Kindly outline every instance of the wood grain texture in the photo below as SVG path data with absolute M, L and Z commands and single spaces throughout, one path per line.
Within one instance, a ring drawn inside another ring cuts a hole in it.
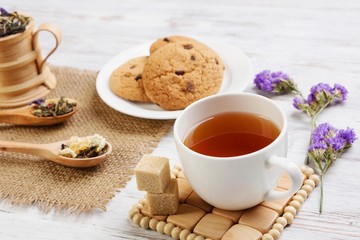
M 171 34 L 194 36 L 216 37 L 237 46 L 250 57 L 256 73 L 264 69 L 283 70 L 292 76 L 306 96 L 311 86 L 319 82 L 340 83 L 349 88 L 348 102 L 326 109 L 320 116 L 318 123 L 328 121 L 337 128 L 352 127 L 360 135 L 360 32 L 360 2 L 356 0 L 340 1 L 333 0 L 303 1 L 227 0 L 217 1 L 211 0 L 185 1 L 105 0 L 56 1 L 24 0 L 2 0 L 2 6 L 11 11 L 15 10 L 26 13 L 34 17 L 36 27 L 45 22 L 50 22 L 61 27 L 63 34 L 63 40 L 58 50 L 48 60 L 50 64 L 98 70 L 114 55 L 137 44 Z M 145 193 L 136 190 L 135 182 L 133 178 L 126 188 L 120 191 L 109 204 L 106 212 L 94 212 L 77 216 L 52 212 L 46 215 L 40 213 L 36 207 L 21 207 L 2 202 L 0 206 L 0 239 L 12 240 L 17 239 L 57 240 L 62 239 L 171 239 L 152 231 L 148 231 L 141 229 L 130 222 L 127 215 L 128 211 Z M 360 145 L 358 140 L 350 150 L 341 157 L 328 172 L 325 178 L 325 202 L 323 215 L 318 214 L 319 188 L 314 190 L 302 207 L 292 225 L 283 232 L 281 239 L 306 239 L 331 240 L 344 239 L 351 240 L 360 239 L 360 206 L 359 201 Z M 284 109 L 289 120 L 289 144 L 288 158 L 300 164 L 304 161 L 310 131 L 310 123 L 306 116 L 292 107 L 292 96 L 269 96 Z M 172 167 L 178 160 L 172 135 L 170 132 L 161 142 L 153 154 L 170 158 Z M 46 40 L 46 36 L 40 36 L 40 43 L 44 49 L 51 49 L 53 42 Z M 250 83 L 246 92 L 257 92 Z

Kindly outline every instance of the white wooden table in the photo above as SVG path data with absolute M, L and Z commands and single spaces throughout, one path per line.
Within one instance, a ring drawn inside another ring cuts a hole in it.
M 340 128 L 353 127 L 360 137 L 360 1 L 355 0 L 341 1 L 332 0 L 276 1 L 224 0 L 220 1 L 206 0 L 187 0 L 179 1 L 157 0 L 152 1 L 140 0 L 85 0 L 81 1 L 67 0 L 56 1 L 24 0 L 2 0 L 2 6 L 11 11 L 15 10 L 27 13 L 33 16 L 37 25 L 44 22 L 50 22 L 59 26 L 63 33 L 63 41 L 59 49 L 49 60 L 51 64 L 98 70 L 114 55 L 132 46 L 167 35 L 176 34 L 220 38 L 238 47 L 250 57 L 256 72 L 266 69 L 285 71 L 292 76 L 306 95 L 311 86 L 319 82 L 340 83 L 349 88 L 349 98 L 345 104 L 331 107 L 322 113 L 319 122 L 329 121 L 334 126 Z M 45 240 L 58 239 L 100 239 L 104 240 L 119 239 L 169 239 L 165 236 L 151 231 L 142 230 L 128 220 L 127 210 L 145 194 L 136 190 L 133 179 L 108 205 L 107 212 L 98 211 L 77 216 L 51 212 L 45 215 L 35 207 L 14 206 L 0 202 L 0 240 L 29 239 Z M 292 225 L 283 232 L 281 239 L 317 239 L 321 240 L 340 239 L 354 240 L 360 238 L 360 176 L 360 146 L 359 141 L 328 171 L 326 178 L 324 214 L 318 215 L 319 187 L 314 191 L 301 209 Z M 309 122 L 306 116 L 292 108 L 292 96 L 280 96 L 272 98 L 283 107 L 289 120 L 289 158 L 301 164 L 306 153 L 309 134 Z M 170 157 L 173 164 L 178 161 L 171 132 L 160 143 L 153 154 Z M 256 92 L 250 83 L 246 92 Z M 51 46 L 51 42 L 44 42 L 44 48 Z

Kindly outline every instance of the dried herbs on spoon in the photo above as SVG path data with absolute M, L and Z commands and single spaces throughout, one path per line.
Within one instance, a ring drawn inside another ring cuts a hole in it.
M 65 157 L 74 158 L 90 158 L 94 157 L 99 156 L 107 152 L 108 148 L 105 138 L 98 134 L 93 134 L 95 135 L 83 137 L 73 136 L 65 143 L 67 144 L 62 144 L 60 153 L 59 154 Z
M 41 99 L 33 102 L 33 109 L 32 114 L 38 117 L 53 117 L 63 115 L 72 112 L 77 104 L 77 103 L 63 97 L 56 99 L 49 99 L 47 100 Z

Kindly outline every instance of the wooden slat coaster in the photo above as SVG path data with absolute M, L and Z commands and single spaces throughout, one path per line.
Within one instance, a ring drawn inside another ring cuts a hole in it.
M 140 200 L 129 212 L 129 216 L 132 221 L 139 226 L 145 229 L 151 229 L 160 233 L 169 235 L 175 239 L 186 240 L 230 240 L 234 239 L 249 240 L 276 240 L 280 238 L 281 233 L 287 225 L 291 224 L 298 211 L 303 203 L 314 188 L 320 181 L 319 177 L 315 175 L 313 169 L 309 167 L 302 167 L 303 177 L 303 184 L 300 190 L 291 197 L 281 200 L 271 201 L 266 201 L 252 208 L 239 211 L 228 211 L 214 207 L 204 201 L 192 190 L 179 166 L 172 170 L 172 174 L 177 178 L 179 186 L 179 207 L 176 215 L 162 216 L 154 216 L 150 214 L 146 199 Z M 285 172 L 280 178 L 278 182 L 277 190 L 284 191 L 290 187 L 290 178 Z

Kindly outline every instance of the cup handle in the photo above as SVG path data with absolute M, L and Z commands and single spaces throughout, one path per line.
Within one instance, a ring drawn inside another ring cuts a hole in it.
M 267 201 L 270 201 L 289 197 L 297 191 L 299 190 L 303 182 L 303 179 L 301 171 L 299 167 L 294 163 L 283 157 L 275 156 L 272 157 L 267 160 L 267 165 L 268 167 L 272 167 L 274 166 L 279 167 L 283 169 L 287 172 L 290 177 L 292 182 L 291 187 L 289 190 L 285 191 L 279 191 L 271 190 L 267 192 L 264 199 Z
M 34 34 L 33 36 L 34 42 L 34 48 L 36 52 L 37 50 L 37 62 L 38 70 L 39 74 L 41 74 L 43 70 L 43 65 L 46 61 L 55 51 L 58 47 L 61 42 L 62 38 L 62 34 L 60 29 L 56 26 L 52 24 L 48 23 L 44 23 L 39 26 L 37 30 Z M 47 56 L 43 59 L 42 60 L 41 54 L 41 50 L 38 39 L 38 35 L 41 31 L 45 31 L 49 32 L 54 36 L 55 40 L 55 44 L 54 48 L 50 50 Z

